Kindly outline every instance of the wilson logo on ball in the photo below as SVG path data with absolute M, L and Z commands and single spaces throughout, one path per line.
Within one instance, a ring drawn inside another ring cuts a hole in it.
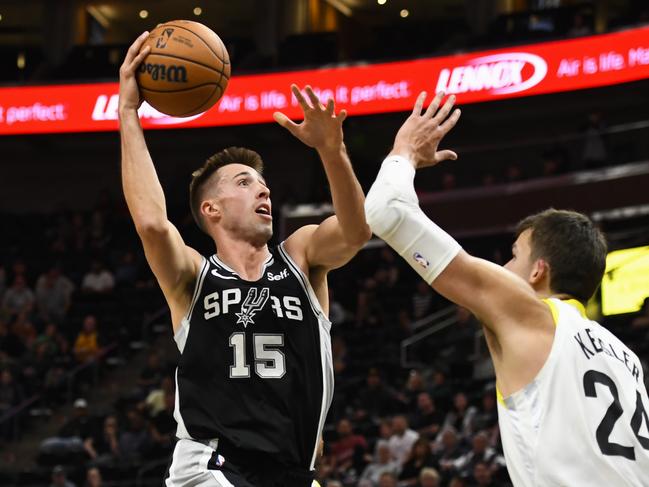
M 142 74 L 149 74 L 152 80 L 157 81 L 157 80 L 168 81 L 174 83 L 187 83 L 187 72 L 186 67 L 182 66 L 160 64 L 142 63 L 139 69 Z
M 172 28 L 168 28 L 163 30 L 162 35 L 157 39 L 156 44 L 156 48 L 165 48 L 169 39 L 174 31 L 174 29 Z

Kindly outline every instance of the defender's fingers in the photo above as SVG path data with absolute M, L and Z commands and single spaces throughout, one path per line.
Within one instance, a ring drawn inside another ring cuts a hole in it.
M 454 105 L 456 97 L 453 95 L 451 95 L 433 118 L 433 120 L 439 125 L 443 123 L 446 119 L 451 111 Z
M 455 126 L 461 115 L 461 109 L 455 109 L 449 118 L 437 127 L 444 135 L 447 133 Z
M 427 93 L 423 90 L 418 96 L 415 104 L 413 108 L 412 114 L 415 115 L 420 116 Z
M 274 112 L 273 117 L 276 122 L 283 127 L 293 134 L 296 129 L 298 125 L 282 112 Z
M 291 90 L 296 99 L 304 111 L 305 111 L 311 108 L 308 104 L 302 93 L 298 87 L 297 85 L 293 84 L 291 86 Z
M 311 87 L 312 86 L 306 85 L 305 90 L 311 102 L 313 108 L 316 109 L 316 108 L 321 110 L 324 108 L 318 97 L 314 92 Z
M 327 101 L 326 108 L 326 113 L 329 115 L 333 115 L 335 111 L 335 104 L 333 98 L 331 98 Z
M 336 117 L 336 119 L 340 120 L 341 124 L 346 119 L 348 114 L 346 110 L 344 109 L 340 111 L 340 112 Z
M 426 111 L 424 116 L 431 118 L 435 115 L 442 100 L 446 93 L 442 92 L 438 92 L 434 98 L 429 105 Z
M 437 152 L 435 157 L 437 161 L 450 160 L 457 160 L 458 156 L 457 155 L 454 151 L 450 150 L 443 150 Z

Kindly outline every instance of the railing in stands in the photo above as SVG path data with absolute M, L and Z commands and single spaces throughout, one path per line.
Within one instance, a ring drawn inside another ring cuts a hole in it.
M 400 346 L 401 352 L 401 367 L 406 368 L 420 367 L 427 365 L 419 362 L 409 360 L 408 355 L 408 348 L 424 339 L 449 327 L 458 321 L 455 314 L 456 306 L 452 305 L 419 320 L 415 321 L 412 325 L 413 330 L 417 331 L 416 333 L 402 341 Z

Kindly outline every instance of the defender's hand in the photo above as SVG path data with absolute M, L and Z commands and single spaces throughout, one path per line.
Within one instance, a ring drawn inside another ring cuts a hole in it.
M 302 109 L 304 114 L 304 121 L 298 124 L 294 123 L 284 114 L 280 112 L 274 112 L 274 119 L 301 141 L 308 146 L 314 148 L 320 152 L 340 150 L 343 142 L 342 124 L 348 114 L 342 109 L 336 116 L 333 98 L 328 100 L 326 107 L 321 104 L 319 99 L 309 85 L 305 86 L 305 90 L 312 104 L 309 104 L 306 100 L 297 86 L 293 84 L 291 89 Z
M 453 160 L 457 159 L 457 154 L 450 150 L 437 150 L 440 140 L 456 125 L 461 113 L 459 109 L 455 109 L 452 114 L 448 116 L 452 109 L 455 101 L 455 96 L 451 95 L 440 109 L 439 106 L 444 96 L 443 92 L 438 93 L 422 115 L 422 110 L 426 96 L 424 91 L 418 97 L 412 113 L 406 120 L 397 133 L 391 155 L 401 155 L 410 159 L 416 168 L 436 165 L 444 160 L 449 159 Z
M 142 101 L 135 75 L 137 69 L 144 58 L 150 51 L 150 47 L 148 46 L 141 50 L 142 45 L 146 40 L 149 34 L 145 30 L 134 42 L 129 48 L 124 61 L 120 68 L 119 105 L 119 110 L 132 109 L 136 110 L 141 105 Z

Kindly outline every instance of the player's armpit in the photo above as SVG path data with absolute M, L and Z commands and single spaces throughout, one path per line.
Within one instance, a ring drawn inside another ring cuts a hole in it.
M 366 243 L 347 240 L 336 216 L 331 216 L 318 225 L 308 225 L 299 229 L 288 238 L 286 244 L 290 254 L 293 255 L 289 248 L 294 252 L 303 254 L 305 264 L 308 269 L 320 268 L 325 270 L 329 270 L 341 267 L 351 260 L 362 247 Z
M 515 328 L 553 328 L 552 316 L 547 306 L 536 296 L 534 291 L 524 280 L 500 266 L 460 251 L 457 255 L 433 282 L 431 287 L 451 301 L 470 310 L 479 320 L 501 340 L 504 334 L 513 332 Z
M 192 284 L 195 280 L 202 261 L 201 255 L 194 249 L 186 245 L 176 227 L 171 222 L 167 221 L 163 224 L 155 227 L 139 228 L 138 232 L 143 243 L 146 258 L 164 294 L 171 311 L 174 329 L 180 324 L 180 320 L 187 310 L 191 301 L 193 288 Z

